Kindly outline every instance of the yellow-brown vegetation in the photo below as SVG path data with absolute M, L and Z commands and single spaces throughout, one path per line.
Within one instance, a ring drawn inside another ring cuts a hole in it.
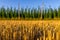
M 60 20 L 27 20 L 29 21 L 25 20 L 0 20 L 0 40 L 60 40 Z

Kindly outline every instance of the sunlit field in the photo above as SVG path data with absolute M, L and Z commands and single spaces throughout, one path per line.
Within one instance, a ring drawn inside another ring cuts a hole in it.
M 0 40 L 60 40 L 60 20 L 27 20 L 29 21 L 25 20 L 0 20 Z
M 54 9 L 49 7 L 48 9 L 42 9 L 44 8 L 40 9 L 40 7 L 36 8 L 31 8 L 33 9 L 28 8 L 24 8 L 18 9 L 10 7 L 4 8 L 5 7 L 1 7 L 0 10 L 0 40 L 60 40 L 60 7 L 57 8 L 59 9 Z
M 0 40 L 60 40 L 60 5 L 59 7 L 60 3 L 60 0 L 0 0 Z

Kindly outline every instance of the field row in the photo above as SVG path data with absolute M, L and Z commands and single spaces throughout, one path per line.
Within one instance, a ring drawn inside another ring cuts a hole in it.
M 27 26 L 31 26 L 35 24 L 39 26 L 43 25 L 46 26 L 49 24 L 49 25 L 60 26 L 60 20 L 34 20 L 36 21 L 32 20 L 28 20 L 30 21 L 24 20 L 0 20 L 0 25 L 9 25 L 7 26 L 14 25 L 22 25 L 20 24 Z

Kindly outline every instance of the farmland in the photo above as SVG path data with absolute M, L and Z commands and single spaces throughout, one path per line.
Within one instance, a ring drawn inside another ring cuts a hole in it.
M 56 25 L 60 25 L 60 20 L 27 20 L 29 21 L 25 20 L 0 20 L 0 25 L 13 25 L 11 24 L 15 25 L 19 25 L 22 24 L 26 25 L 30 26 L 28 25 L 38 24 L 39 25 L 43 23 L 44 25 L 49 24 Z
M 43 23 L 43 24 L 47 25 L 45 24 L 50 24 L 54 25 L 52 24 L 59 25 L 60 25 L 60 20 L 47 20 L 49 21 L 45 20 L 27 20 L 29 21 L 25 20 L 0 20 L 0 25 L 13 25 L 11 24 L 15 25 L 19 25 L 22 24 L 27 25 L 25 24 L 29 25 L 27 26 L 35 24 L 39 24 L 39 25 Z
M 59 37 L 60 33 L 60 20 L 0 20 L 0 40 L 60 40 L 60 35 Z
M 12 7 L 10 8 L 5 9 L 4 7 L 0 8 L 0 40 L 60 40 L 60 6 L 57 11 L 57 9 L 47 8 L 49 9 L 43 9 L 45 10 L 40 9 L 40 8 L 39 6 L 37 10 L 33 8 L 31 9 L 27 8 L 29 9 L 25 8 L 26 9 L 21 8 L 19 11 L 19 9 L 17 10 L 16 8 L 12 9 Z

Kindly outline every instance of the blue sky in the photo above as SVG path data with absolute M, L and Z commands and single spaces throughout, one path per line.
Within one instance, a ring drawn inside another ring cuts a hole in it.
M 14 7 L 18 8 L 18 1 L 20 3 L 20 7 L 23 8 L 27 8 L 25 7 L 32 8 L 34 7 L 35 8 L 37 8 L 37 7 L 42 5 L 42 1 L 44 1 L 44 7 L 49 7 L 49 4 L 52 8 L 56 8 L 60 6 L 60 0 L 0 0 L 0 7 L 4 6 L 5 8 L 10 7 L 16 8 Z

